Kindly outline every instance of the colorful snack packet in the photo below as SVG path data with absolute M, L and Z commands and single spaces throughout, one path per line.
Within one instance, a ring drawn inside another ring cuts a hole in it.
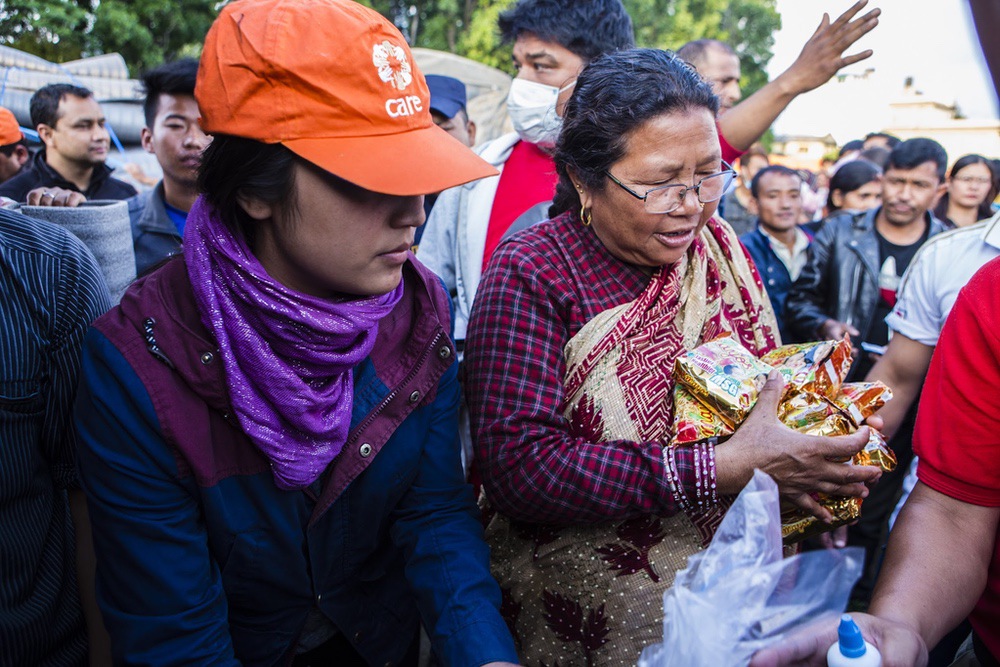
M 788 386 L 787 392 L 791 394 L 806 391 L 833 399 L 838 393 L 839 389 L 851 366 L 852 360 L 849 338 L 839 341 L 824 341 L 787 345 L 775 349 L 763 356 L 760 360 L 772 366 L 781 372 Z
M 729 334 L 704 344 L 677 358 L 675 375 L 678 383 L 684 385 L 690 393 L 714 412 L 731 428 L 741 423 L 753 407 L 770 371 L 771 367 L 756 358 Z
M 709 408 L 694 397 L 682 384 L 678 383 L 674 390 L 674 435 L 671 442 L 671 446 L 688 444 L 705 440 L 712 437 L 723 437 L 733 434 L 733 429 Z
M 891 389 L 881 382 L 876 381 L 869 383 L 863 382 L 843 384 L 834 402 L 850 416 L 856 426 L 860 427 L 866 419 L 883 407 L 893 396 Z

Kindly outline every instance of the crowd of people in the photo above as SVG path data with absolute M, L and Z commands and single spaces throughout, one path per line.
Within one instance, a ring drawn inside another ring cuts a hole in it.
M 348 0 L 240 0 L 223 6 L 198 59 L 179 59 L 144 72 L 142 149 L 156 156 L 163 179 L 141 194 L 111 173 L 106 118 L 90 90 L 68 82 L 45 85 L 30 100 L 31 124 L 43 146 L 33 152 L 12 113 L 0 108 L 0 343 L 0 527 L 0 665 L 210 664 L 215 665 L 630 665 L 662 635 L 663 595 L 689 556 L 705 549 L 736 496 L 758 469 L 774 478 L 783 502 L 830 523 L 816 493 L 865 499 L 860 520 L 805 544 L 807 550 L 863 546 L 866 564 L 850 601 L 866 638 L 881 649 L 885 665 L 997 665 L 1000 654 L 1000 407 L 991 388 L 1000 385 L 1000 213 L 1000 162 L 984 155 L 949 156 L 933 137 L 898 138 L 875 127 L 809 171 L 789 166 L 759 143 L 790 101 L 872 54 L 850 50 L 880 19 L 862 0 L 834 20 L 825 15 L 789 69 L 743 100 L 739 55 L 724 42 L 701 38 L 670 51 L 635 47 L 632 20 L 620 0 L 517 0 L 498 16 L 517 71 L 505 105 L 515 131 L 479 145 L 461 79 L 420 73 L 403 35 L 379 13 Z M 849 337 L 855 350 L 848 380 L 885 382 L 896 397 L 852 435 L 821 437 L 790 430 L 777 419 L 785 382 L 772 372 L 750 416 L 731 434 L 673 447 L 675 360 L 684 353 L 727 333 L 757 357 L 782 344 Z M 137 279 L 117 303 L 86 243 L 60 227 L 25 215 L 33 207 L 81 208 L 105 200 L 127 200 Z M 810 628 L 755 656 L 754 665 L 821 664 L 837 630 L 833 625 Z M 900 463 L 894 472 L 845 462 L 867 445 L 871 428 L 883 432 Z

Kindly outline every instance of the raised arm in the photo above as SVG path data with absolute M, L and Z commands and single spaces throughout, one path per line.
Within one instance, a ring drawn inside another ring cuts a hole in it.
M 867 0 L 860 0 L 834 21 L 825 13 L 818 27 L 792 65 L 774 80 L 721 116 L 719 120 L 720 129 L 727 142 L 738 150 L 745 151 L 762 136 L 793 99 L 824 84 L 841 69 L 870 57 L 873 53 L 870 49 L 847 56 L 843 53 L 877 25 L 880 9 L 873 9 L 858 18 L 853 18 L 867 5 Z

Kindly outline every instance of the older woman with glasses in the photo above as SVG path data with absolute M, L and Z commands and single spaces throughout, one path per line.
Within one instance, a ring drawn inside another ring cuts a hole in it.
M 729 332 L 756 355 L 777 345 L 775 320 L 760 281 L 731 229 L 712 215 L 735 174 L 721 159 L 715 120 L 718 99 L 690 67 L 665 51 L 634 49 L 599 57 L 583 72 L 568 104 L 555 158 L 560 178 L 551 219 L 514 236 L 499 248 L 484 277 L 469 327 L 466 377 L 476 454 L 492 519 L 488 529 L 493 569 L 504 595 L 503 613 L 516 638 L 523 664 L 634 665 L 643 647 L 662 637 L 662 595 L 688 557 L 706 546 L 734 496 L 759 467 L 777 481 L 786 501 L 829 519 L 809 494 L 815 490 L 862 497 L 877 470 L 839 463 L 864 446 L 867 428 L 852 436 L 825 438 L 803 436 L 779 424 L 775 411 L 783 387 L 776 374 L 768 380 L 755 411 L 726 443 L 710 440 L 672 448 L 674 361 L 681 353 Z

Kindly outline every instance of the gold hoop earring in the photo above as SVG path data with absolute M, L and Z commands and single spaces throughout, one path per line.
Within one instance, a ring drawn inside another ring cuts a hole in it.
M 581 206 L 580 214 L 580 218 L 582 223 L 585 227 L 589 227 L 592 222 L 592 211 L 588 210 L 585 206 Z

